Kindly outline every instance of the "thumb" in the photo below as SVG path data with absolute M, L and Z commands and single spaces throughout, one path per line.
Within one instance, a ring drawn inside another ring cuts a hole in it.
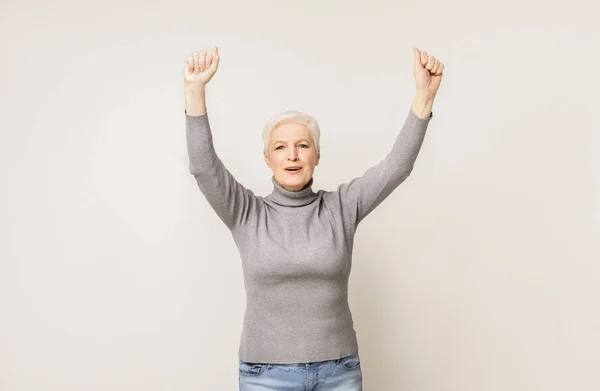
M 413 47 L 415 71 L 422 68 L 421 55 L 421 53 L 417 48 Z
M 212 59 L 211 63 L 210 68 L 211 73 L 217 72 L 219 60 L 218 48 L 216 47 L 214 47 L 211 54 L 212 54 Z

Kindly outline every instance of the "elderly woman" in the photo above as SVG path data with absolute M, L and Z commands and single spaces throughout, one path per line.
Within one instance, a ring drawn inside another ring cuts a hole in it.
M 285 112 L 269 120 L 264 127 L 264 160 L 272 172 L 272 192 L 264 197 L 255 194 L 236 180 L 215 152 L 205 101 L 205 87 L 217 70 L 220 58 L 217 47 L 210 52 L 198 52 L 184 60 L 184 72 L 186 128 L 190 171 L 208 202 L 220 219 L 229 229 L 240 252 L 247 302 L 239 348 L 239 383 L 241 391 L 324 390 L 362 390 L 362 375 L 356 335 L 348 302 L 348 282 L 351 269 L 353 242 L 358 224 L 401 184 L 411 173 L 432 116 L 432 105 L 441 82 L 444 65 L 432 56 L 413 47 L 416 94 L 404 124 L 387 156 L 360 176 L 338 186 L 336 191 L 313 190 L 313 173 L 320 160 L 320 131 L 316 120 L 309 115 L 294 111 Z

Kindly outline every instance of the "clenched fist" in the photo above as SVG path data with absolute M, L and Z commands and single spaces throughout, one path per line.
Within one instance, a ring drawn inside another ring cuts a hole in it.
M 184 83 L 186 87 L 203 87 L 209 82 L 216 72 L 218 68 L 219 59 L 218 48 L 214 47 L 211 52 L 202 51 L 193 53 L 193 55 L 188 57 L 184 62 Z
M 414 54 L 414 74 L 416 83 L 417 91 L 431 96 L 435 96 L 440 86 L 444 69 L 444 64 L 434 57 L 429 55 L 425 51 L 421 52 L 417 48 L 413 48 Z

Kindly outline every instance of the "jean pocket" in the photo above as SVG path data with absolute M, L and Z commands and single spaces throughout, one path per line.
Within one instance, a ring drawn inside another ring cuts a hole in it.
M 248 363 L 240 360 L 239 363 L 239 373 L 240 375 L 249 376 L 258 376 L 262 374 L 266 368 L 268 364 L 252 363 Z
M 339 364 L 346 370 L 352 370 L 356 369 L 360 367 L 360 358 L 358 353 L 356 353 L 342 358 Z

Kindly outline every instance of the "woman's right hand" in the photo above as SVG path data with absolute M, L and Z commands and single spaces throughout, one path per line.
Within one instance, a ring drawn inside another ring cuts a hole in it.
M 193 53 L 193 55 L 188 57 L 184 62 L 184 83 L 186 88 L 196 88 L 203 87 L 212 79 L 218 68 L 219 59 L 218 48 L 214 47 L 211 52 L 202 51 Z

